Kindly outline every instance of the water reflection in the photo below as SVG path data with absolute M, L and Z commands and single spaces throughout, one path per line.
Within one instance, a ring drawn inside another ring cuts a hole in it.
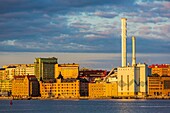
M 168 113 L 170 110 L 170 100 L 131 100 L 123 99 L 125 100 L 117 99 L 119 100 L 113 99 L 115 100 L 79 100 L 75 101 L 71 100 L 15 100 L 13 106 L 10 106 L 8 100 L 0 100 L 0 113 L 2 112 L 3 113 Z

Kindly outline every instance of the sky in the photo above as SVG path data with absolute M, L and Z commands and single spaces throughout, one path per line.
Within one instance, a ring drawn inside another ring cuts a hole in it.
M 121 66 L 121 54 L 119 53 L 74 53 L 56 52 L 0 52 L 0 59 L 1 59 L 0 63 L 0 67 L 3 67 L 4 65 L 15 64 L 33 64 L 35 59 L 35 58 L 42 57 L 48 58 L 49 57 L 54 57 L 58 58 L 58 64 L 66 64 L 70 63 L 70 64 L 74 63 L 79 64 L 80 69 L 84 67 L 87 68 L 91 69 L 104 70 L 110 70 L 113 68 L 115 68 Z M 157 53 L 147 54 L 143 53 L 141 54 L 137 54 L 137 57 L 136 62 L 139 63 L 147 63 L 148 65 L 155 64 L 165 64 L 169 63 L 170 54 L 161 54 Z M 131 54 L 127 54 L 127 60 L 131 65 Z
M 0 0 L 0 51 L 3 52 L 68 52 L 107 53 L 121 53 L 121 26 L 120 19 L 123 17 L 127 18 L 127 31 L 128 37 L 127 41 L 128 45 L 127 50 L 130 54 L 131 50 L 131 36 L 136 36 L 137 50 L 138 53 L 158 53 L 169 54 L 170 52 L 170 0 Z

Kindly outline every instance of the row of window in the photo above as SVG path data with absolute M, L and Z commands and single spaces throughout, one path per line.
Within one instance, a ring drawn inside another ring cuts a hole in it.
M 61 93 L 61 95 L 71 95 L 69 94 L 73 95 L 76 95 L 78 93 Z M 43 95 L 50 95 L 50 93 L 45 93 L 47 92 L 43 93 L 41 94 Z

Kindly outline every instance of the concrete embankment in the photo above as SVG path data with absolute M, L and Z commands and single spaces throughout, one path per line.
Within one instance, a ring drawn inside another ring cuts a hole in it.
M 45 98 L 37 97 L 33 97 L 29 99 L 18 98 L 16 99 L 12 97 L 0 97 L 0 100 L 14 100 L 12 99 L 17 100 L 95 100 L 110 99 L 147 99 L 145 100 L 150 99 L 170 99 L 170 96 L 156 96 L 142 97 L 121 97 L 118 96 L 114 97 L 100 97 L 102 98 L 98 97 L 97 98 L 91 97 L 87 97 L 73 98 Z

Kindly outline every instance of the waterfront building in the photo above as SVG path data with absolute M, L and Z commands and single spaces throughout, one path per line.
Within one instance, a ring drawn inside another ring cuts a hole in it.
M 140 71 L 138 67 L 134 67 L 135 66 L 131 67 L 119 67 L 118 70 L 118 96 L 133 96 L 137 95 L 137 94 L 139 91 L 139 78 L 140 74 L 139 76 L 140 72 L 138 71 Z
M 37 79 L 34 75 L 28 75 L 26 76 L 15 76 L 12 82 L 12 96 L 18 98 L 23 98 L 34 97 L 39 96 L 39 83 Z
M 79 72 L 79 64 L 73 64 L 75 63 L 71 64 L 55 64 L 55 78 L 56 78 L 60 75 L 58 74 L 62 74 L 62 75 L 64 79 L 71 78 L 78 78 Z
M 80 87 L 79 92 L 80 90 L 80 96 L 83 97 L 88 97 L 89 95 L 89 90 L 88 86 L 89 82 L 85 79 L 83 79 L 79 78 L 80 82 Z
M 55 77 L 55 64 L 57 64 L 57 58 L 53 57 L 51 58 L 35 58 L 34 66 L 35 68 L 35 75 L 40 82 L 40 79 L 45 80 L 54 79 Z
M 15 76 L 28 75 L 35 75 L 34 66 L 34 64 L 20 64 L 19 66 L 18 64 L 15 70 Z
M 5 78 L 5 68 L 0 68 L 0 80 L 5 80 L 6 76 Z
M 99 80 L 99 81 L 103 80 L 106 76 L 107 75 L 107 71 L 105 70 L 80 70 L 79 73 L 79 78 L 85 79 L 90 82 L 95 82 Z
M 9 96 L 11 94 L 12 86 L 12 81 L 10 80 L 0 80 L 0 96 Z
M 14 76 L 29 75 L 35 75 L 34 70 L 34 64 L 8 64 L 10 65 L 5 65 L 4 64 L 3 69 L 5 69 L 5 71 L 3 77 L 4 81 L 6 79 L 8 79 L 12 80 L 14 77 Z
M 132 65 L 128 64 L 127 66 L 127 55 L 126 48 L 127 50 L 126 44 L 127 30 L 127 26 L 126 22 L 127 20 L 126 18 L 122 18 L 121 20 L 122 24 L 122 35 L 121 33 L 122 39 L 122 46 L 121 44 L 122 52 L 122 66 L 118 67 L 117 70 L 118 88 L 118 96 L 146 96 L 147 94 L 147 75 L 149 75 L 148 71 L 148 67 L 145 63 L 143 64 L 139 63 L 138 65 L 136 62 L 136 39 L 133 35 L 132 38 Z
M 89 97 L 92 98 L 102 98 L 109 97 L 113 97 L 118 95 L 117 92 L 117 82 L 108 83 L 104 82 L 99 82 L 101 83 L 96 82 L 98 83 L 89 83 Z
M 156 74 L 160 76 L 170 76 L 170 65 L 168 64 L 153 64 L 148 67 L 151 68 L 151 72 L 152 76 L 154 74 Z
M 148 79 L 148 95 L 151 96 L 170 96 L 170 77 L 169 76 L 165 77 L 161 76 L 163 77 L 157 76 L 149 76 Z
M 44 82 L 40 81 L 40 93 L 42 98 L 49 98 L 53 97 L 58 98 L 78 98 L 80 97 L 79 88 L 80 83 L 79 80 L 73 79 L 63 79 L 60 78 L 56 79 L 56 81 L 50 82 L 51 81 L 47 82 Z
M 148 65 L 144 63 L 144 64 L 139 63 L 135 66 L 137 66 L 138 69 L 139 67 L 139 90 L 138 95 L 141 96 L 139 95 L 143 96 L 141 95 L 146 96 L 148 91 L 147 83 L 147 79 L 148 75 L 152 75 L 151 74 L 149 71 Z
M 9 67 L 5 68 L 5 72 L 4 79 L 7 80 L 12 80 L 14 78 L 15 74 L 15 70 L 16 66 L 7 66 Z

